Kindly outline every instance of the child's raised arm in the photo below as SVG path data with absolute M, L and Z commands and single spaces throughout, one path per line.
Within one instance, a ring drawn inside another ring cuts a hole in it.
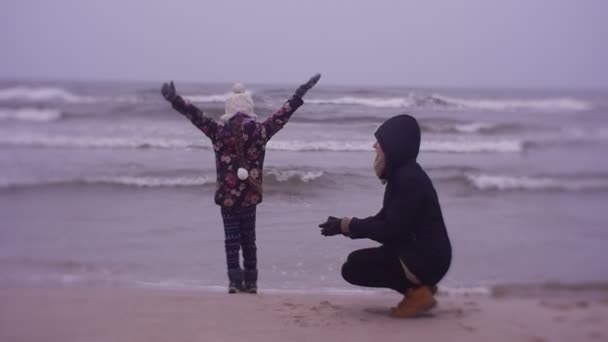
M 161 93 L 166 100 L 171 103 L 172 107 L 190 120 L 194 126 L 198 128 L 207 136 L 213 140 L 218 130 L 218 123 L 214 120 L 203 113 L 199 108 L 192 104 L 187 100 L 178 95 L 177 94 L 173 82 L 169 83 L 164 83 L 161 89 Z
M 316 74 L 305 83 L 299 86 L 292 97 L 274 114 L 263 122 L 263 126 L 265 127 L 267 140 L 268 140 L 280 130 L 283 128 L 292 115 L 303 103 L 302 97 L 313 87 L 317 84 L 321 76 L 320 74 Z

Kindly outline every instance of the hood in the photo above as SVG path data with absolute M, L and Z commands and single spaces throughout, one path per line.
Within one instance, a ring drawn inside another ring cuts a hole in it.
M 415 161 L 418 155 L 420 147 L 421 134 L 419 126 L 416 119 L 409 115 L 399 115 L 391 118 L 384 122 L 375 132 L 375 136 L 385 155 L 387 175 L 391 175 L 392 171 L 411 161 Z

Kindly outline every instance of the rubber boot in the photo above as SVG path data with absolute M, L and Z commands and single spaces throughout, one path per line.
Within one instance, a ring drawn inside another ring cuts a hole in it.
M 255 294 L 257 293 L 257 285 L 258 273 L 257 269 L 249 270 L 246 269 L 244 272 L 244 291 L 248 293 Z
M 235 269 L 229 269 L 228 272 L 228 277 L 229 281 L 228 292 L 230 294 L 232 294 L 240 292 L 244 290 L 243 283 L 243 270 L 239 268 Z

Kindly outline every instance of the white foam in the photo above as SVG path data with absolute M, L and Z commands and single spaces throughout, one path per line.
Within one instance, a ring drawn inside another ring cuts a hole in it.
M 268 149 L 272 150 L 291 151 L 325 151 L 346 152 L 373 151 L 373 144 L 371 141 L 361 142 L 333 141 L 291 141 L 271 140 L 268 145 Z
M 583 177 L 585 176 L 566 178 L 518 176 L 499 175 L 477 174 L 466 174 L 467 181 L 479 190 L 497 190 L 501 191 L 512 190 L 567 190 L 571 191 L 592 190 L 597 190 L 608 189 L 608 179 L 597 177 Z
M 479 141 L 463 141 L 459 140 L 453 141 L 425 141 L 423 140 L 420 147 L 421 151 L 428 152 L 462 153 L 496 152 L 499 153 L 515 153 L 524 151 L 524 146 L 523 142 L 516 140 Z
M 266 174 L 270 175 L 275 177 L 277 181 L 281 182 L 285 182 L 291 179 L 296 178 L 300 180 L 305 183 L 308 183 L 315 180 L 320 178 L 324 175 L 324 171 L 313 171 L 291 170 L 283 170 L 271 169 L 266 171 Z
M 310 104 L 331 105 L 358 105 L 381 108 L 438 107 L 448 108 L 451 107 L 480 110 L 501 111 L 523 111 L 521 110 L 548 112 L 554 112 L 575 111 L 573 112 L 586 111 L 592 109 L 592 105 L 585 101 L 569 97 L 553 98 L 525 99 L 482 99 L 484 98 L 470 99 L 437 95 L 422 97 L 410 95 L 406 97 L 365 97 L 347 96 L 335 98 L 320 99 L 320 98 L 307 99 L 306 102 Z
M 498 111 L 520 111 L 525 110 L 547 112 L 553 111 L 557 112 L 570 111 L 586 111 L 592 109 L 592 105 L 582 100 L 575 99 L 566 97 L 560 98 L 530 99 L 466 99 L 436 95 L 432 96 L 450 104 L 466 108 L 483 110 Z
M 203 148 L 210 148 L 211 144 L 206 140 L 198 140 L 194 142 L 176 139 L 125 137 L 82 136 L 43 135 L 17 133 L 0 135 L 0 144 L 21 146 L 83 148 L 111 148 L 124 149 L 147 148 L 170 149 Z M 484 141 L 465 141 L 461 140 L 447 141 L 431 141 L 422 141 L 421 151 L 431 152 L 460 153 L 492 152 L 505 153 L 520 152 L 524 149 L 522 141 L 512 140 Z M 300 152 L 320 151 L 335 152 L 373 152 L 372 141 L 297 141 L 271 140 L 268 146 L 269 150 Z M 308 175 L 313 178 L 317 175 Z
M 448 140 L 443 141 L 423 140 L 421 144 L 421 151 L 430 152 L 461 153 L 489 152 L 510 153 L 523 151 L 524 147 L 523 142 L 515 140 L 477 141 L 455 140 L 452 141 Z M 342 141 L 271 141 L 268 146 L 270 150 L 297 151 L 322 151 L 345 152 L 362 152 L 373 151 L 373 143 L 370 141 L 360 141 L 356 142 Z
M 208 185 L 212 185 L 216 183 L 215 174 L 211 175 L 169 176 L 148 176 L 142 175 L 138 176 L 126 175 L 109 176 L 105 177 L 73 178 L 48 178 L 43 180 L 37 179 L 27 179 L 13 180 L 5 178 L 0 178 L 0 189 L 41 186 L 90 184 L 93 185 L 110 185 L 129 186 L 147 188 L 174 187 L 194 187 Z M 285 170 L 279 169 L 269 169 L 265 171 L 265 178 L 272 177 L 279 183 L 283 183 L 290 182 L 294 180 L 304 183 L 309 183 L 318 179 L 324 175 L 324 171 Z
M 18 109 L 0 108 L 0 120 L 12 120 L 30 122 L 49 122 L 56 121 L 62 118 L 62 114 L 61 111 L 54 109 L 21 108 Z
M 134 95 L 122 95 L 111 98 L 111 101 L 113 101 L 117 103 L 135 104 L 143 102 L 141 101 L 143 100 Z M 102 98 L 96 98 L 99 100 L 105 100 Z
M 94 148 L 160 148 L 164 149 L 185 148 L 194 147 L 191 143 L 185 140 L 169 139 L 160 139 L 162 138 L 151 139 L 131 137 L 106 137 L 84 136 L 38 135 L 32 134 L 15 134 L 11 135 L 0 135 L 0 144 L 7 144 L 21 146 L 54 147 Z
M 462 123 L 452 123 L 430 122 L 422 122 L 421 127 L 423 131 L 427 130 L 431 132 L 440 133 L 448 132 L 447 133 L 453 132 L 462 133 L 468 134 L 479 133 L 486 131 L 498 129 L 501 125 L 480 122 Z
M 62 88 L 50 87 L 27 87 L 23 86 L 21 87 L 17 87 L 0 89 L 0 101 L 13 100 L 34 102 L 53 101 L 61 101 L 69 103 L 93 103 L 98 101 L 98 98 L 87 96 L 78 96 Z
M 228 94 L 205 95 L 188 95 L 182 96 L 192 102 L 204 103 L 225 102 L 228 97 L 230 94 L 226 93 Z
M 145 176 L 114 176 L 112 177 L 104 177 L 77 179 L 61 179 L 13 181 L 5 179 L 0 179 L 0 189 L 27 187 L 77 184 L 106 185 L 110 185 L 129 186 L 147 188 L 174 187 L 187 187 L 202 186 L 210 184 L 215 184 L 215 179 L 204 176 L 163 177 Z
M 463 124 L 458 124 L 454 125 L 454 130 L 461 133 L 478 133 L 487 130 L 492 129 L 497 127 L 498 126 L 486 123 L 473 122 L 475 123 Z
M 466 178 L 473 186 L 481 190 L 510 190 L 523 189 L 534 190 L 551 188 L 557 185 L 555 181 L 549 178 L 516 177 L 508 176 L 501 176 L 480 174 L 478 175 L 467 175 Z
M 200 95 L 184 95 L 183 97 L 187 99 L 192 102 L 201 103 L 224 103 L 228 97 L 232 95 L 231 91 L 226 93 L 222 94 Z M 244 92 L 250 96 L 254 94 L 250 91 L 248 90 Z
M 123 185 L 127 186 L 148 187 L 184 187 L 201 186 L 209 184 L 214 184 L 215 180 L 208 177 L 177 177 L 173 178 L 169 177 L 153 177 L 145 176 L 141 177 L 133 176 L 122 176 L 118 177 L 110 177 L 86 180 L 87 183 L 98 184 Z
M 409 107 L 414 104 L 414 100 L 410 98 L 393 97 L 389 98 L 373 97 L 359 97 L 345 96 L 345 97 L 326 99 L 307 99 L 305 103 L 312 104 L 347 105 L 361 105 L 370 107 L 389 108 L 400 108 Z

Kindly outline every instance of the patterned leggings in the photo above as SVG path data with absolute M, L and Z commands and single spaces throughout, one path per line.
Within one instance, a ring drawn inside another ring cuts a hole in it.
M 241 247 L 243 251 L 244 267 L 246 271 L 252 271 L 257 269 L 257 253 L 255 228 L 256 214 L 256 206 L 249 208 L 241 208 L 231 209 L 222 207 L 221 212 L 224 225 L 225 235 L 225 248 L 228 270 L 240 269 L 239 251 Z

